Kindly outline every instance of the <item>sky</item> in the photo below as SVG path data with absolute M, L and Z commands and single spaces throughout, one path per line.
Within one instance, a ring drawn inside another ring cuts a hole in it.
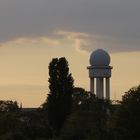
M 110 53 L 111 59 L 111 66 L 113 66 L 111 82 L 111 98 L 117 100 L 121 99 L 122 95 L 132 87 L 140 84 L 140 7 L 140 0 L 62 0 L 1 0 L 0 3 L 0 100 L 17 100 L 18 102 L 23 104 L 23 107 L 39 107 L 45 100 L 49 92 L 48 85 L 48 66 L 53 57 L 66 57 L 69 63 L 70 71 L 73 76 L 75 85 L 89 90 L 89 82 L 87 66 L 89 65 L 89 59 L 91 52 L 99 48 L 104 49 Z

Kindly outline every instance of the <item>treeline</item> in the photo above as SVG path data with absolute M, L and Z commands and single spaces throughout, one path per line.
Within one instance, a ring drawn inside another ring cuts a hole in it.
M 40 107 L 35 110 L 27 111 L 23 109 L 19 106 L 17 102 L 9 101 L 0 101 L 0 140 L 140 140 L 140 86 L 135 87 L 131 89 L 122 97 L 122 101 L 115 103 L 115 104 L 108 100 L 102 100 L 95 97 L 95 95 L 90 95 L 90 93 L 86 91 L 82 88 L 74 87 L 74 81 L 69 69 L 68 63 L 66 59 L 62 57 L 63 58 L 56 58 L 51 61 L 49 65 L 49 80 L 48 78 L 50 92 L 49 92 L 46 100 Z

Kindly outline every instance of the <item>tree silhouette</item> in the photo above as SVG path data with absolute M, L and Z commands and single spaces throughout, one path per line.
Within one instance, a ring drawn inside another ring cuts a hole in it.
M 140 84 L 139 86 L 132 88 L 123 96 L 122 101 L 117 111 L 114 115 L 112 119 L 113 120 L 111 124 L 112 129 L 113 131 L 111 132 L 115 132 L 114 135 L 115 140 L 125 140 L 123 139 L 130 140 L 139 140 L 140 138 Z
M 110 102 L 106 100 L 98 99 L 94 96 L 87 98 L 81 102 L 83 103 L 79 104 L 79 107 L 75 107 L 77 108 L 73 110 L 70 116 L 64 126 L 62 130 L 61 136 L 60 136 L 59 140 L 111 140 L 108 138 L 107 129 L 107 125 L 106 123 L 109 116 L 107 112 L 107 110 L 111 108 Z
M 20 110 L 19 106 L 18 105 L 17 101 L 13 101 L 9 100 L 6 101 L 0 100 L 0 112 L 15 112 Z
M 67 60 L 63 57 L 61 58 L 55 58 L 50 62 L 49 67 L 49 86 L 50 92 L 48 95 L 47 102 L 46 107 L 47 105 L 47 110 L 49 123 L 51 126 L 55 135 L 59 135 L 61 128 L 63 124 L 66 119 L 66 117 L 70 114 L 72 103 L 73 84 L 73 79 L 70 73 L 69 74 L 69 69 Z

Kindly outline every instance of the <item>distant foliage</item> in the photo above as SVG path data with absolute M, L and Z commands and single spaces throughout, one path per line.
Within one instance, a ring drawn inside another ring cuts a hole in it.
M 90 94 L 88 93 L 90 92 L 88 92 L 84 89 L 79 87 L 75 87 L 73 90 L 73 97 L 72 95 L 73 103 L 73 108 L 77 109 L 75 108 L 80 106 L 78 105 L 81 105 L 86 99 L 87 101 L 87 97 L 88 99 Z
M 112 134 L 114 134 L 114 139 L 117 140 L 140 140 L 140 84 L 139 86 L 132 88 L 123 96 L 121 104 L 119 105 L 117 110 L 114 114 L 112 118 L 111 126 L 112 130 Z
M 98 99 L 94 96 L 93 97 L 89 97 L 82 101 L 80 105 L 75 108 L 65 124 L 64 128 L 63 128 L 61 136 L 59 139 L 60 140 L 104 140 L 108 139 L 107 125 L 107 121 L 110 116 L 109 111 L 110 109 L 111 111 L 111 106 L 109 101 Z
M 0 112 L 12 112 L 19 111 L 19 107 L 17 102 L 15 101 L 8 100 L 6 101 L 0 100 Z
M 23 133 L 19 132 L 16 132 L 12 133 L 8 133 L 1 136 L 1 140 L 30 140 L 32 139 L 28 139 L 26 136 L 25 137 Z

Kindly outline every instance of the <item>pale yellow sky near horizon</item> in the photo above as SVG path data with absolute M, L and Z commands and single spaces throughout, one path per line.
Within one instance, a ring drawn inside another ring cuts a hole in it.
M 70 72 L 71 72 L 75 80 L 74 85 L 84 88 L 89 91 L 89 85 L 88 70 L 86 69 L 89 64 L 89 59 L 90 53 L 79 50 L 78 46 L 76 46 L 78 42 L 74 43 L 68 40 L 55 41 L 49 40 L 44 38 L 44 39 L 35 40 L 21 39 L 13 41 L 3 43 L 0 48 L 0 67 L 1 65 L 0 72 L 0 100 L 16 100 L 20 103 L 21 101 L 24 107 L 38 107 L 45 101 L 47 93 L 49 92 L 48 87 L 48 65 L 52 58 L 57 57 L 66 57 L 69 63 L 70 68 Z M 113 66 L 111 82 L 111 98 L 113 99 L 120 100 L 122 95 L 132 87 L 140 84 L 140 52 L 124 52 L 120 53 L 111 53 L 111 66 Z

